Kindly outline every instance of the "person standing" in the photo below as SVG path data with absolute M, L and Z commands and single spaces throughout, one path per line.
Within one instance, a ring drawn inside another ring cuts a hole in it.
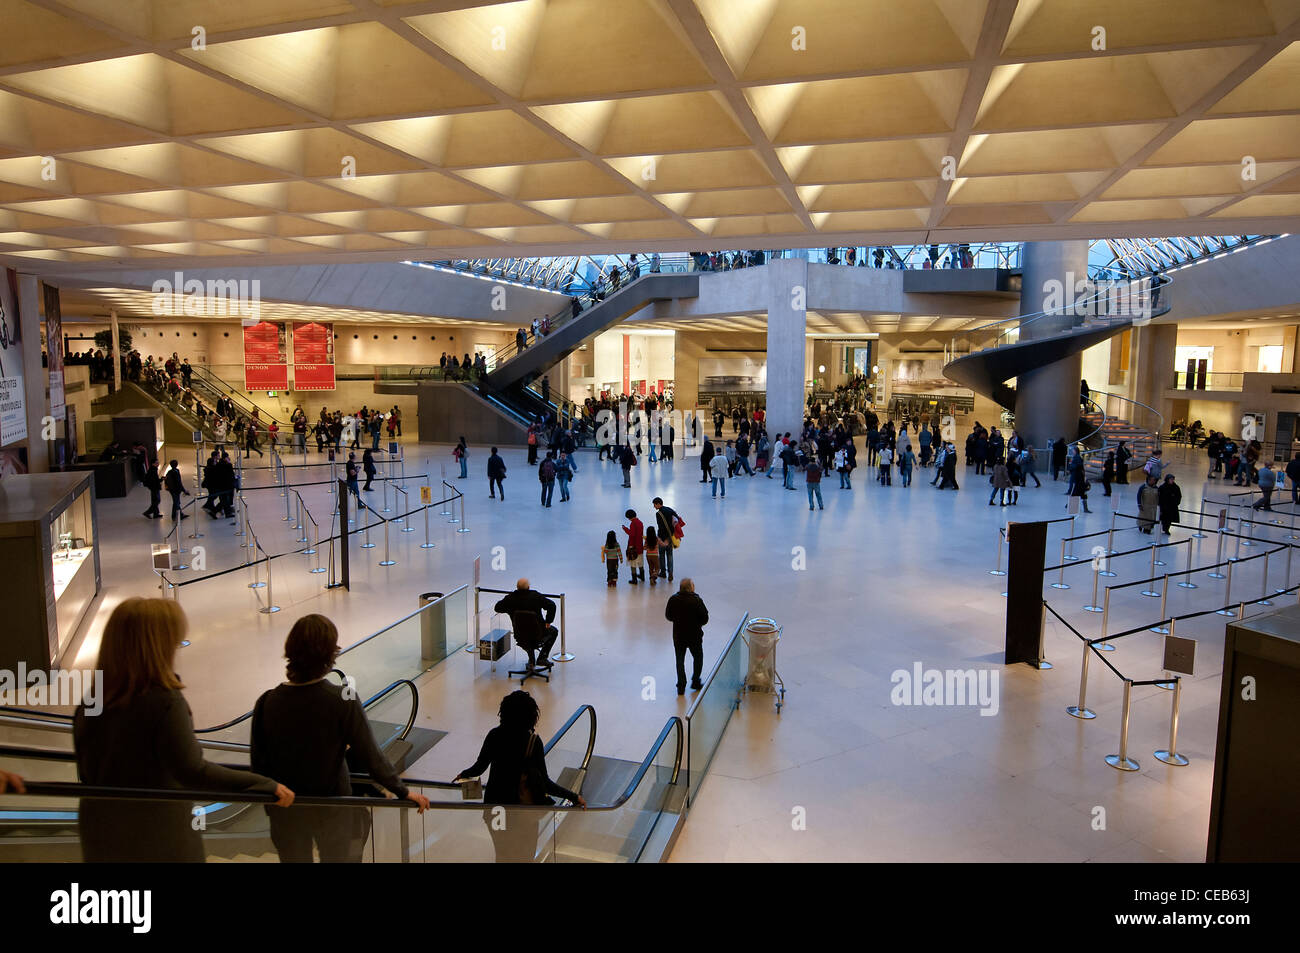
M 1277 472 L 1273 470 L 1271 461 L 1266 460 L 1257 475 L 1258 485 L 1262 497 L 1251 506 L 1255 510 L 1271 511 L 1271 497 L 1276 485 L 1277 479 Z
M 1085 472 L 1085 465 L 1081 454 L 1076 447 L 1075 452 L 1070 462 L 1069 475 L 1069 494 L 1080 499 L 1082 508 L 1085 513 L 1091 513 L 1087 503 L 1087 495 L 1089 484 Z
M 710 479 L 711 467 L 711 463 L 715 453 L 714 447 L 710 438 L 706 437 L 703 443 L 700 459 L 701 475 L 700 484 L 708 483 Z
M 1109 451 L 1103 466 L 1102 480 L 1104 491 L 1104 496 L 1109 497 L 1112 495 L 1111 485 L 1115 477 L 1115 451 Z
M 893 461 L 893 452 L 886 443 L 881 449 L 878 458 L 879 463 L 878 474 L 878 482 L 882 485 L 892 485 L 892 473 L 891 469 Z
M 909 442 L 899 453 L 899 467 L 902 486 L 906 487 L 910 487 L 912 479 L 913 469 L 916 461 L 914 453 Z
M 649 571 L 649 585 L 655 586 L 660 575 L 659 558 L 659 550 L 657 534 L 654 526 L 648 526 L 645 535 L 644 557 Z
M 181 510 L 180 498 L 182 495 L 189 496 L 189 492 L 185 489 L 179 472 L 177 460 L 171 460 L 164 481 L 165 487 L 172 498 L 171 520 L 176 521 L 188 518 Z
M 990 506 L 995 506 L 994 499 L 1000 497 L 999 505 L 1006 505 L 1008 492 L 1011 483 L 1008 471 L 1002 460 L 998 459 L 994 463 L 990 481 L 992 485 L 992 489 L 988 504 Z
M 615 531 L 609 530 L 607 535 L 605 543 L 601 550 L 601 558 L 606 567 L 607 587 L 615 588 L 617 584 L 618 568 L 623 560 L 622 550 L 618 543 Z
M 839 475 L 841 489 L 851 489 L 850 477 L 848 465 L 847 450 L 842 446 L 835 451 L 834 460 L 834 465 L 836 470 Z
M 1164 535 L 1169 535 L 1172 524 L 1179 522 L 1179 508 L 1181 501 L 1181 491 L 1175 482 L 1174 474 L 1165 474 L 1164 480 L 1158 488 L 1158 501 L 1159 517 Z
M 629 445 L 625 444 L 620 447 L 618 452 L 620 465 L 622 472 L 624 488 L 630 488 L 630 477 L 631 469 L 637 462 L 635 453 Z
M 348 489 L 360 502 L 358 480 L 358 468 L 354 452 L 349 452 L 345 470 L 345 478 Z
M 1300 505 L 1300 452 L 1296 452 L 1292 460 L 1288 462 L 1285 471 L 1286 478 L 1291 481 L 1291 486 L 1292 502 L 1293 506 Z
M 466 441 L 464 436 L 461 436 L 453 451 L 453 455 L 459 464 L 460 468 L 460 474 L 458 478 L 463 479 L 467 478 L 467 470 L 468 450 Z
M 1025 447 L 1020 451 L 1019 460 L 1022 476 L 1020 482 L 1021 485 L 1027 487 L 1027 482 L 1028 478 L 1033 478 L 1037 487 L 1041 487 L 1041 482 L 1037 476 L 1036 471 L 1036 462 L 1033 449 L 1029 447 Z
M 283 779 L 298 795 L 318 797 L 351 796 L 351 770 L 362 770 L 396 797 L 413 801 L 422 814 L 430 805 L 426 796 L 409 790 L 377 745 L 359 697 L 326 680 L 339 653 L 337 629 L 329 618 L 311 613 L 297 620 L 287 635 L 284 652 L 287 662 L 285 683 L 260 695 L 253 710 L 250 743 L 250 765 L 257 774 Z M 300 807 L 290 811 L 270 806 L 266 808 L 273 842 L 282 863 L 312 863 L 314 842 L 322 863 L 339 862 L 359 863 L 371 828 L 368 808 Z
M 1066 467 L 1066 458 L 1067 450 L 1066 443 L 1063 437 L 1059 437 L 1050 447 L 1051 451 L 1051 457 L 1052 477 L 1053 481 L 1058 481 L 1060 472 Z
M 1151 534 L 1156 521 L 1159 502 L 1159 492 L 1153 477 L 1148 476 L 1145 482 L 1139 489 L 1137 494 L 1138 516 L 1138 530 L 1145 534 Z
M 207 762 L 195 737 L 191 712 L 182 692 L 184 684 L 175 673 L 176 654 L 186 634 L 187 620 L 179 604 L 172 600 L 131 597 L 116 606 L 104 629 L 95 668 L 103 673 L 102 710 L 95 714 L 81 704 L 73 717 L 72 733 L 80 782 L 86 785 L 156 789 L 188 789 L 273 794 L 279 807 L 291 806 L 295 792 L 268 777 Z M 193 824 L 193 805 L 184 801 L 81 800 L 78 819 L 82 857 L 85 862 L 205 862 L 202 834 Z
M 538 475 L 541 486 L 541 505 L 545 508 L 551 507 L 557 471 L 553 451 L 548 451 L 546 456 L 538 466 Z
M 496 499 L 499 491 L 499 499 L 504 500 L 504 494 L 503 481 L 506 476 L 507 469 L 503 459 L 499 455 L 497 447 L 492 447 L 487 464 L 487 472 L 490 490 L 490 498 Z
M 696 594 L 693 582 L 690 578 L 684 578 L 678 592 L 669 597 L 665 607 L 665 618 L 672 623 L 673 641 L 676 662 L 677 692 L 679 696 L 685 694 L 687 683 L 685 668 L 685 655 L 689 651 L 692 657 L 693 668 L 690 687 L 697 691 L 702 688 L 701 675 L 703 664 L 703 653 L 702 649 L 703 629 L 709 619 L 707 608 L 701 598 Z
M 368 448 L 363 451 L 362 469 L 366 477 L 366 483 L 362 489 L 366 491 L 372 491 L 372 482 L 377 472 L 377 468 L 374 461 L 372 450 Z
M 158 465 L 156 460 L 150 460 L 143 484 L 150 492 L 150 506 L 143 514 L 146 518 L 161 519 L 162 515 L 159 510 L 159 505 L 161 497 L 162 482 L 158 474 Z
M 960 489 L 955 477 L 957 460 L 957 453 L 953 444 L 949 441 L 945 446 L 944 462 L 941 469 L 942 479 L 938 488 L 941 490 L 951 486 L 955 491 Z
M 712 485 L 712 497 L 717 499 L 720 486 L 722 491 L 721 496 L 725 500 L 725 487 L 728 467 L 725 455 L 716 454 L 711 458 L 709 469 Z
M 556 478 L 561 492 L 561 502 L 566 502 L 570 500 L 569 485 L 573 477 L 571 459 L 567 453 L 561 450 L 555 465 Z
M 817 504 L 817 509 L 824 509 L 820 485 L 822 476 L 822 471 L 816 459 L 811 457 L 805 471 L 806 481 L 806 488 L 810 511 L 814 510 L 813 501 L 815 496 Z
M 621 528 L 628 537 L 626 550 L 629 569 L 631 575 L 630 584 L 635 585 L 641 580 L 645 580 L 645 574 L 642 557 L 645 542 L 644 525 L 637 517 L 635 510 L 628 509 L 624 515 L 630 522 Z
M 679 542 L 678 531 L 678 524 L 682 522 L 676 511 L 664 504 L 662 498 L 656 496 L 652 502 L 655 512 L 659 550 L 659 567 L 661 577 L 665 575 L 669 582 L 673 581 L 674 551 Z

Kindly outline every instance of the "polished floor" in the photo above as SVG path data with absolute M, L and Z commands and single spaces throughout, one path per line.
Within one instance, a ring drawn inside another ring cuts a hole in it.
M 691 696 L 676 696 L 665 586 L 607 588 L 598 548 L 629 506 L 646 515 L 658 494 L 687 520 L 675 576 L 692 576 L 711 613 L 705 640 L 707 669 L 744 613 L 775 618 L 784 627 L 777 662 L 789 694 L 779 716 L 767 696 L 751 695 L 733 720 L 673 853 L 673 861 L 872 860 L 1198 861 L 1204 856 L 1225 618 L 1212 615 L 1177 629 L 1199 640 L 1196 676 L 1185 680 L 1178 748 L 1192 762 L 1169 768 L 1150 755 L 1168 742 L 1171 693 L 1152 686 L 1134 689 L 1128 750 L 1142 770 L 1123 774 L 1104 763 L 1119 745 L 1121 682 L 1094 659 L 1086 701 L 1099 717 L 1085 723 L 1065 714 L 1079 692 L 1080 641 L 1057 621 L 1045 626 L 1048 671 L 1002 664 L 1004 598 L 993 568 L 1003 521 L 1066 516 L 1063 482 L 1022 491 L 1018 507 L 988 507 L 987 480 L 965 469 L 958 492 L 931 489 L 932 471 L 919 470 L 913 487 L 879 486 L 864 465 L 844 491 L 833 473 L 824 484 L 825 511 L 810 511 L 800 476 L 795 493 L 762 476 L 728 481 L 726 500 L 712 498 L 694 459 L 636 467 L 627 490 L 617 469 L 584 452 L 570 502 L 539 507 L 539 484 L 520 451 L 507 451 L 506 501 L 488 499 L 483 448 L 471 448 L 470 479 L 457 480 L 449 448 L 406 444 L 406 482 L 414 503 L 425 472 L 464 489 L 464 525 L 430 513 L 432 549 L 420 549 L 424 531 L 390 534 L 391 567 L 380 567 L 385 541 L 366 551 L 352 543 L 352 592 L 326 591 L 308 556 L 278 561 L 271 591 L 282 612 L 261 615 L 249 569 L 181 588 L 193 630 L 180 666 L 197 724 L 215 724 L 242 712 L 282 676 L 282 638 L 294 619 L 309 611 L 332 616 L 349 644 L 414 610 L 419 593 L 470 584 L 475 557 L 482 557 L 482 586 L 510 589 L 520 575 L 544 591 L 566 593 L 567 645 L 577 659 L 557 666 L 550 684 L 530 681 L 548 735 L 580 704 L 594 704 L 601 720 L 596 753 L 639 760 L 668 716 L 682 713 Z M 450 732 L 409 774 L 446 779 L 473 760 L 507 685 L 503 674 L 461 652 L 421 679 L 420 726 Z M 98 505 L 104 592 L 79 636 L 78 663 L 91 664 L 107 612 L 124 596 L 159 591 L 147 554 L 172 524 L 141 519 L 145 492 L 137 487 L 128 498 Z M 997 715 L 989 718 L 973 707 L 893 705 L 891 675 L 919 664 L 925 669 L 989 670 L 998 674 Z M 248 470 L 249 513 L 262 547 L 273 554 L 298 547 L 281 499 L 266 470 Z M 1081 609 L 1093 596 L 1088 540 L 1077 545 L 1084 559 L 1064 571 L 1069 590 L 1043 589 L 1052 607 L 1089 637 L 1100 633 L 1100 617 Z M 1120 640 L 1108 660 L 1133 680 L 1160 676 L 1161 636 L 1144 632 Z M 1169 452 L 1188 508 L 1237 490 L 1205 479 L 1202 457 Z M 243 562 L 234 526 L 200 517 L 202 540 L 208 572 Z M 1159 602 L 1131 588 L 1112 595 L 1110 633 L 1159 619 Z M 1110 527 L 1113 501 L 1121 514 L 1135 512 L 1132 487 L 1108 501 L 1097 491 L 1075 523 L 1080 534 Z M 1225 583 L 1196 575 L 1196 590 L 1170 589 L 1169 613 L 1222 605 Z M 1169 549 L 1170 570 L 1213 562 L 1216 540 L 1212 537 Z M 1233 600 L 1259 596 L 1264 580 L 1256 559 L 1235 572 Z M 1115 558 L 1113 585 L 1147 577 L 1149 554 Z M 308 510 L 324 525 L 334 505 L 326 485 L 301 487 Z M 1114 546 L 1122 551 L 1148 543 L 1120 516 Z M 1051 526 L 1048 563 L 1056 564 L 1066 522 Z M 1281 558 L 1272 560 L 1267 586 L 1285 588 Z M 293 482 L 325 479 L 320 469 L 289 469 Z M 1287 524 L 1261 532 L 1285 541 Z M 1173 542 L 1192 532 L 1176 526 Z

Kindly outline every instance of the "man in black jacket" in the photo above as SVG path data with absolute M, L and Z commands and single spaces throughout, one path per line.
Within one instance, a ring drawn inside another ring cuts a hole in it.
M 177 460 L 170 460 L 169 468 L 164 478 L 164 486 L 172 498 L 171 517 L 173 521 L 182 520 L 188 517 L 181 510 L 180 496 L 184 495 L 188 496 L 189 492 L 184 487 L 179 472 Z
M 678 695 L 683 695 L 686 689 L 685 654 L 689 650 L 693 659 L 692 690 L 699 690 L 703 687 L 700 679 L 703 661 L 702 642 L 704 625 L 708 623 L 708 611 L 702 600 L 695 592 L 693 582 L 690 578 L 683 578 L 678 592 L 668 599 L 665 610 L 665 618 L 673 623 L 673 641 L 676 659 Z
M 671 582 L 673 578 L 673 547 L 671 541 L 674 534 L 674 528 L 678 515 L 675 510 L 665 505 L 661 497 L 655 497 L 652 502 L 655 512 L 657 538 L 660 542 L 660 551 L 659 576 Z M 662 544 L 668 542 L 667 548 Z
M 517 588 L 497 602 L 494 607 L 495 611 L 509 615 L 518 612 L 535 613 L 541 623 L 542 635 L 540 643 L 534 647 L 537 653 L 537 661 L 535 667 L 548 669 L 554 667 L 550 660 L 550 651 L 559 634 L 557 628 L 552 624 L 556 613 L 556 605 L 554 601 L 531 589 L 528 578 L 520 578 L 517 582 Z M 527 650 L 527 646 L 520 645 Z
M 498 490 L 501 501 L 504 500 L 504 493 L 503 480 L 506 475 L 506 466 L 503 460 L 499 455 L 497 447 L 492 447 L 490 455 L 487 461 L 487 473 L 489 480 L 490 498 L 496 499 Z
M 162 515 L 159 510 L 162 484 L 158 474 L 157 461 L 150 461 L 143 483 L 150 493 L 150 507 L 142 514 L 147 518 L 161 519 Z

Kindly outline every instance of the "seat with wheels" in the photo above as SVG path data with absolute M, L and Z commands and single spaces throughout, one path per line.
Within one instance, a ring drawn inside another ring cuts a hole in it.
M 539 677 L 549 682 L 549 671 L 554 665 L 549 659 L 549 652 L 559 634 L 554 626 L 544 623 L 540 616 L 534 612 L 518 611 L 510 614 L 516 644 L 527 653 L 527 663 L 524 669 L 508 671 L 508 676 L 521 676 L 521 686 L 531 677 Z

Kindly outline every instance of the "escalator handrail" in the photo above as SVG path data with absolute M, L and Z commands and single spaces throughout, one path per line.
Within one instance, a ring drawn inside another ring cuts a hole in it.
M 275 803 L 275 795 L 251 792 L 211 791 L 192 789 L 151 789 L 89 785 L 73 782 L 51 782 L 24 780 L 27 796 L 38 796 L 127 800 L 205 801 L 231 804 L 246 803 Z M 611 804 L 589 805 L 584 809 L 576 805 L 509 805 L 510 810 L 545 813 L 578 811 L 605 812 L 619 809 L 633 796 L 670 735 L 675 735 L 677 741 L 671 785 L 678 780 L 685 736 L 681 717 L 671 716 L 620 796 Z M 405 799 L 343 796 L 331 797 L 299 796 L 293 801 L 296 806 L 346 806 L 415 809 L 415 803 Z M 43 758 L 47 760 L 73 760 L 76 756 L 69 752 L 47 752 L 10 746 L 0 746 L 0 756 Z M 453 810 L 483 812 L 484 802 L 432 802 L 428 808 L 432 811 Z M 446 788 L 460 786 L 447 782 L 435 782 L 403 778 L 403 783 L 412 788 L 422 786 Z M 354 780 L 367 780 L 365 775 L 351 775 Z M 580 715 L 587 705 L 574 714 Z

